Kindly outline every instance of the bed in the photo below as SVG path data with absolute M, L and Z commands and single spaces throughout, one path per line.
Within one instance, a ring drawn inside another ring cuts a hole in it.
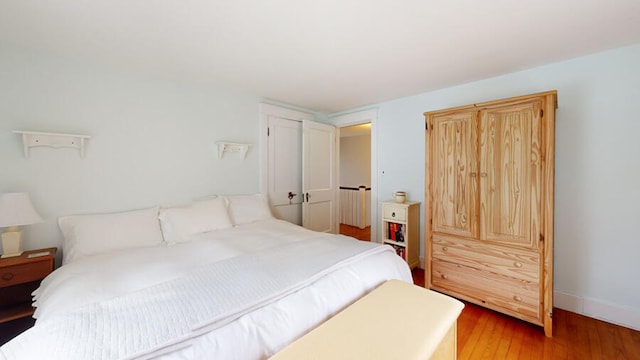
M 0 348 L 0 358 L 11 359 L 47 358 L 52 359 L 201 359 L 266 359 L 388 280 L 412 281 L 409 268 L 390 247 L 333 234 L 317 233 L 272 217 L 265 199 L 260 194 L 203 199 L 187 206 L 148 209 L 112 214 L 81 215 L 61 217 L 59 223 L 63 236 L 63 265 L 42 281 L 41 286 L 34 292 L 36 325 Z

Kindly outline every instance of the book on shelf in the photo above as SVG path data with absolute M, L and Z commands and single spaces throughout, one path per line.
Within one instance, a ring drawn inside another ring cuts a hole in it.
M 402 242 L 404 242 L 404 237 L 405 225 L 391 222 L 389 222 L 388 225 L 387 234 L 387 238 L 393 241 Z
M 404 242 L 404 225 L 402 224 L 398 224 L 398 228 L 396 236 L 398 242 Z
M 389 222 L 388 225 L 388 234 L 387 238 L 394 241 L 400 242 L 404 242 L 404 224 L 392 223 L 394 222 Z
M 392 244 L 387 244 L 387 245 L 392 247 L 395 251 L 397 255 L 401 257 L 402 259 L 406 261 L 406 249 L 405 247 Z

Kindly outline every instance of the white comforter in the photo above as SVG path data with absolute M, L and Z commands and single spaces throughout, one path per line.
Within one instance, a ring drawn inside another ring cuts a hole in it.
M 337 241 L 334 235 L 314 233 L 279 220 L 269 220 L 232 229 L 205 234 L 190 242 L 174 246 L 142 249 L 85 258 L 64 266 L 46 278 L 36 293 L 37 323 L 35 327 L 2 347 L 2 354 L 9 359 L 36 355 L 33 344 L 49 344 L 62 354 L 85 354 L 80 358 L 133 358 L 142 357 L 244 359 L 266 358 L 296 338 L 305 333 L 384 281 L 393 278 L 411 282 L 409 269 L 394 253 L 367 245 L 362 249 L 328 261 L 335 264 L 323 268 L 304 251 L 307 244 L 315 251 L 323 252 L 323 242 Z M 217 284 L 212 299 L 199 302 L 201 310 L 166 315 L 164 298 L 169 294 L 184 302 L 178 308 L 190 308 L 205 296 L 199 292 L 212 278 Z M 150 315 L 132 314 L 116 325 L 111 324 L 113 314 L 102 315 L 107 309 L 118 314 L 137 309 L 138 303 L 144 303 Z M 152 323 L 136 332 L 130 328 L 136 315 Z M 60 334 L 71 331 L 63 326 L 79 327 L 71 341 Z M 119 344 L 117 331 L 125 332 L 123 349 L 113 349 L 114 344 Z M 269 273 L 271 268 L 288 266 L 290 274 Z M 364 243 L 338 236 L 339 243 L 352 243 L 358 248 Z M 247 288 L 262 289 L 250 297 L 244 292 Z M 284 282 L 264 287 L 278 277 L 286 278 Z M 257 262 L 272 262 L 268 269 L 260 267 Z M 232 300 L 218 291 L 236 293 Z M 279 248 L 286 249 L 286 255 L 274 252 Z M 229 279 L 231 284 L 222 284 L 220 277 Z M 45 349 L 44 354 L 51 356 L 55 351 Z M 161 300 L 148 303 L 149 298 Z M 93 331 L 98 325 L 101 331 Z

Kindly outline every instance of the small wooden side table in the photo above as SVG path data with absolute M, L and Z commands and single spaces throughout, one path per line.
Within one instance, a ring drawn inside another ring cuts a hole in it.
M 31 293 L 39 286 L 42 279 L 43 279 L 54 270 L 54 264 L 56 248 L 37 249 L 36 250 L 26 251 L 20 256 L 8 258 L 0 259 L 0 323 L 8 322 L 12 320 L 30 316 L 33 314 L 32 299 Z M 39 254 L 40 256 L 32 257 Z

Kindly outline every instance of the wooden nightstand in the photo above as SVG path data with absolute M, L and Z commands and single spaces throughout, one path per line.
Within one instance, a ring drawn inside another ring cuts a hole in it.
M 420 266 L 419 250 L 420 226 L 420 202 L 410 202 L 398 203 L 394 201 L 385 201 L 381 203 L 382 205 L 382 242 L 393 246 L 398 254 L 406 261 L 411 269 Z
M 48 248 L 38 250 L 26 251 L 20 256 L 9 258 L 0 259 L 0 323 L 2 323 L 16 319 L 31 316 L 34 311 L 31 294 L 39 285 L 42 280 L 53 271 L 56 248 Z M 48 255 L 29 258 L 30 254 L 42 253 L 43 252 L 49 252 Z

